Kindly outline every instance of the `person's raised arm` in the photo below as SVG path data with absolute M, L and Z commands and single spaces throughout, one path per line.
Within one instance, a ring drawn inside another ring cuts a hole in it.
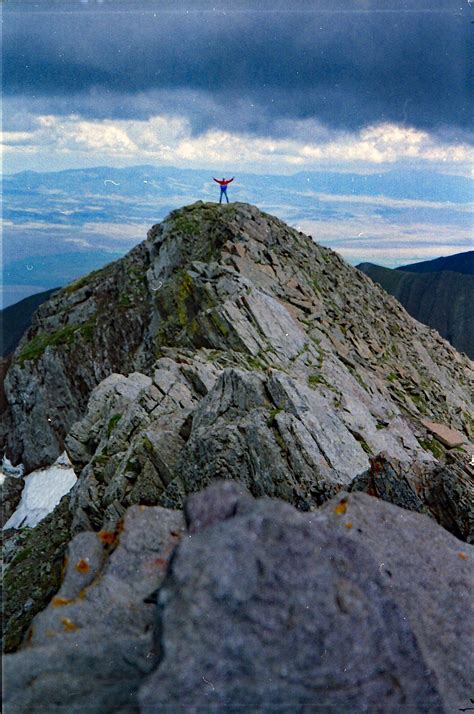
M 234 179 L 234 177 L 232 177 L 229 181 L 228 179 L 228 183 L 232 182 Z
M 212 177 L 215 182 L 219 183 L 219 180 L 215 179 L 217 178 Z

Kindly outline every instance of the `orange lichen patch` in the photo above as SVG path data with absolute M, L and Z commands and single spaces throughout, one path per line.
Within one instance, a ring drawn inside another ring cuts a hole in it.
M 103 544 L 109 545 L 113 545 L 116 543 L 117 537 L 114 531 L 99 531 L 97 535 Z
M 72 620 L 66 617 L 65 618 L 61 618 L 61 622 L 65 631 L 72 632 L 76 631 L 79 627 L 79 626 L 75 624 Z
M 348 522 L 344 524 L 347 529 L 352 529 L 353 527 L 353 526 L 352 522 Z
M 75 566 L 75 570 L 81 573 L 86 573 L 90 570 L 90 566 L 86 559 L 80 559 L 76 564 Z
M 465 560 L 467 559 L 467 555 L 466 553 L 461 551 L 462 552 L 458 552 L 458 557 L 463 560 Z
M 334 513 L 335 513 L 339 515 L 345 514 L 347 510 L 347 500 L 343 499 L 337 505 L 334 509 Z
M 52 606 L 55 607 L 59 607 L 68 605 L 72 603 L 74 601 L 71 599 L 58 596 L 55 596 L 52 600 Z
M 159 567 L 166 567 L 168 563 L 168 560 L 164 558 L 158 558 L 154 560 L 155 565 L 156 565 Z
M 78 595 L 79 599 L 83 600 L 86 594 L 86 588 L 82 589 L 81 589 Z

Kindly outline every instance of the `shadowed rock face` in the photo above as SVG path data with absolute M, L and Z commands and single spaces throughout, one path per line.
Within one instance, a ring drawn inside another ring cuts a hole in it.
M 91 532 L 77 535 L 69 547 L 67 572 L 59 592 L 33 622 L 29 646 L 4 658 L 6 710 L 12 714 L 55 713 L 127 714 L 165 712 L 283 711 L 366 712 L 451 712 L 468 705 L 472 690 L 472 662 L 466 658 L 472 638 L 473 547 L 464 545 L 426 516 L 409 512 L 364 494 L 339 494 L 313 513 L 302 513 L 283 502 L 266 498 L 254 500 L 242 484 L 230 481 L 214 484 L 189 498 L 185 505 L 186 531 L 181 513 L 155 507 L 130 507 L 116 544 Z
M 64 539 L 54 550 L 55 560 L 63 553 L 71 532 L 115 530 L 129 507 L 135 504 L 181 509 L 187 496 L 204 488 L 215 478 L 238 479 L 253 495 L 278 497 L 308 512 L 344 490 L 363 490 L 409 509 L 431 515 L 461 539 L 472 539 L 472 511 L 469 507 L 473 473 L 469 466 L 471 363 L 434 332 L 414 321 L 395 300 L 331 251 L 248 204 L 197 204 L 178 210 L 149 231 L 147 240 L 124 258 L 58 292 L 37 313 L 31 329 L 14 356 L 6 379 L 10 456 L 26 461 L 27 469 L 53 461 L 64 445 L 79 478 L 63 507 L 68 510 L 67 528 L 58 529 Z M 17 646 L 33 615 L 15 593 L 15 582 L 27 583 L 36 562 L 35 602 L 44 603 L 52 595 L 47 573 L 49 548 L 43 548 L 45 531 L 34 529 L 7 566 L 7 597 L 11 603 L 7 626 L 15 625 L 10 647 Z M 428 422 L 455 429 L 466 442 L 452 449 L 438 441 Z M 58 514 L 52 513 L 47 527 L 55 531 Z M 384 463 L 376 479 L 373 472 L 375 463 Z
M 470 358 L 474 360 L 474 330 L 472 318 L 472 305 L 474 301 L 474 275 L 455 272 L 448 269 L 432 272 L 408 272 L 409 267 L 413 270 L 416 266 L 407 266 L 403 269 L 392 270 L 365 262 L 357 267 L 397 299 L 414 318 L 436 330 L 458 350 L 466 353 Z
M 16 350 L 5 380 L 6 397 L 9 407 L 7 416 L 10 420 L 7 442 L 10 455 L 14 462 L 23 462 L 27 471 L 53 463 L 62 450 L 67 431 L 84 409 L 91 391 L 99 382 L 115 370 L 128 372 L 139 359 L 149 307 L 144 275 L 148 265 L 147 248 L 143 243 L 128 254 L 125 260 L 116 262 L 59 291 L 35 313 L 30 328 Z

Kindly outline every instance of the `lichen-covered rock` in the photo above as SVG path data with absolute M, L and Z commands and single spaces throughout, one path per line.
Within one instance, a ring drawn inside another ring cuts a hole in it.
M 244 711 L 265 712 L 323 711 L 328 712 L 437 712 L 448 714 L 469 705 L 474 671 L 470 650 L 474 617 L 472 600 L 474 548 L 459 541 L 430 519 L 361 493 L 341 493 L 314 512 L 304 513 L 281 501 L 266 498 L 254 500 L 242 484 L 226 480 L 191 496 L 185 506 L 186 532 L 182 513 L 157 507 L 132 506 L 126 513 L 121 532 L 81 532 L 70 543 L 65 575 L 58 593 L 33 621 L 27 646 L 4 658 L 4 706 L 8 714 L 117 714 Z
M 314 513 L 304 514 L 284 503 L 263 499 L 252 503 L 245 494 L 239 499 L 232 490 L 228 496 L 233 517 L 225 507 L 225 495 L 214 487 L 196 496 L 208 512 L 217 498 L 223 521 L 203 520 L 196 502 L 188 515 L 194 536 L 182 540 L 158 597 L 156 636 L 162 654 L 157 669 L 140 689 L 140 711 L 144 714 L 167 712 L 281 711 L 366 712 L 451 712 L 468 705 L 472 690 L 473 666 L 468 654 L 472 641 L 473 548 L 461 543 L 428 518 L 408 512 L 363 494 L 340 494 Z
M 136 507 L 128 510 L 116 545 L 112 533 L 85 532 L 76 536 L 69 545 L 64 581 L 46 609 L 35 617 L 31 627 L 28 646 L 15 654 L 5 656 L 3 661 L 5 678 L 4 705 L 9 714 L 56 714 L 67 712 L 71 714 L 136 714 L 138 707 L 136 698 L 138 686 L 144 675 L 151 670 L 158 653 L 154 650 L 153 634 L 154 604 L 146 598 L 162 581 L 172 552 L 182 536 L 184 523 L 182 513 L 156 508 Z

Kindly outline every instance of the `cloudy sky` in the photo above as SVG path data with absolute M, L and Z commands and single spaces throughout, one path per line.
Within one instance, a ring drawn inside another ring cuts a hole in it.
M 25 169 L 50 170 L 106 164 L 118 167 L 141 163 L 287 174 L 303 169 L 324 169 L 368 172 L 396 165 L 467 175 L 472 167 L 472 96 L 469 90 L 468 42 L 473 33 L 474 4 L 461 0 L 271 0 L 146 0 L 71 0 L 67 2 L 6 0 L 3 13 L 4 168 L 8 174 Z

